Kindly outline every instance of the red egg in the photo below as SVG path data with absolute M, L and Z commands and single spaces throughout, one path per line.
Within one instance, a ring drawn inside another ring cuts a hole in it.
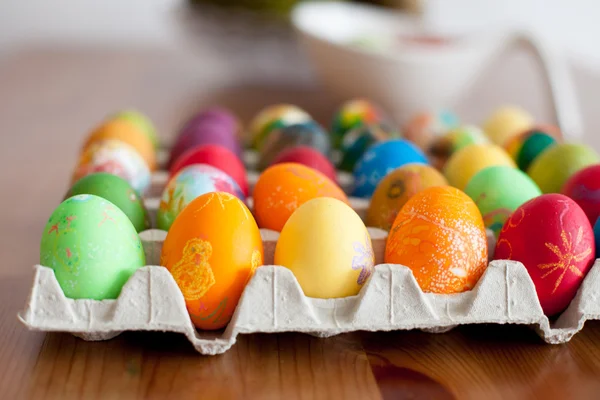
M 245 196 L 248 196 L 249 187 L 246 175 L 246 171 L 242 162 L 232 151 L 222 146 L 209 144 L 210 145 L 201 145 L 193 148 L 182 154 L 171 167 L 170 172 L 171 177 L 185 167 L 194 164 L 207 164 L 212 166 L 221 170 L 233 178 L 240 187 Z
M 563 311 L 570 303 L 594 261 L 595 248 L 593 230 L 583 210 L 572 199 L 560 194 L 545 194 L 529 201 L 518 208 L 506 222 L 499 235 L 494 258 L 519 261 L 524 264 L 535 286 L 542 309 L 546 315 L 553 316 Z
M 575 201 L 583 210 L 587 216 L 592 227 L 600 215 L 600 164 L 590 166 L 578 172 L 569 179 L 562 188 L 562 193 Z
M 290 148 L 280 153 L 274 160 L 271 165 L 283 163 L 298 163 L 314 169 L 322 173 L 334 182 L 337 182 L 336 172 L 332 163 L 320 152 L 308 146 L 298 146 L 296 147 Z

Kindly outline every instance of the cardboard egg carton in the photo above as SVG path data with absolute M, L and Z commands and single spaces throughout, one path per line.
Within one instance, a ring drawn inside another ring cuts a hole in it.
M 370 228 L 377 265 L 373 274 L 357 296 L 333 299 L 319 299 L 306 297 L 291 271 L 283 267 L 267 265 L 258 268 L 246 287 L 230 322 L 224 331 L 196 331 L 189 317 L 182 294 L 168 270 L 162 266 L 151 265 L 138 269 L 125 285 L 117 300 L 73 300 L 65 297 L 51 268 L 36 265 L 33 286 L 26 307 L 17 317 L 31 330 L 69 332 L 86 340 L 107 340 L 125 331 L 166 331 L 184 333 L 199 353 L 208 355 L 221 354 L 233 346 L 239 334 L 287 332 L 302 332 L 325 337 L 353 331 L 385 331 L 418 329 L 434 332 L 444 332 L 458 325 L 488 323 L 529 325 L 535 328 L 543 340 L 552 344 L 566 342 L 583 327 L 585 320 L 600 319 L 600 260 L 596 261 L 568 309 L 553 323 L 544 315 L 536 295 L 535 288 L 524 266 L 514 261 L 492 261 L 476 286 L 471 291 L 449 295 L 422 293 L 410 269 L 402 265 L 382 264 L 387 232 Z M 141 233 L 148 262 L 157 265 L 166 231 L 150 230 Z M 266 262 L 272 263 L 278 232 L 262 230 Z M 493 246 L 494 240 L 490 234 L 488 243 Z
M 408 267 L 383 263 L 387 231 L 368 227 L 377 264 L 371 277 L 356 296 L 333 299 L 319 299 L 306 297 L 291 271 L 283 267 L 273 265 L 275 248 L 279 233 L 261 228 L 265 265 L 258 268 L 244 290 L 234 314 L 225 331 L 196 331 L 189 317 L 182 294 L 168 270 L 158 265 L 166 232 L 154 228 L 140 233 L 148 265 L 137 270 L 124 286 L 117 300 L 74 300 L 65 297 L 51 268 L 35 265 L 35 277 L 27 305 L 17 316 L 30 330 L 68 332 L 87 340 L 107 340 L 125 331 L 165 331 L 183 333 L 200 354 L 213 355 L 223 353 L 234 345 L 238 334 L 288 332 L 302 332 L 323 337 L 354 331 L 384 331 L 419 329 L 431 332 L 444 332 L 458 325 L 487 323 L 504 324 L 522 324 L 532 326 L 546 343 L 565 343 L 582 328 L 586 320 L 600 319 L 600 259 L 596 262 L 584 280 L 575 298 L 558 319 L 552 322 L 543 314 L 533 283 L 525 267 L 519 262 L 501 260 L 491 262 L 476 286 L 470 291 L 458 294 L 446 295 L 422 292 Z M 145 200 L 151 215 L 155 217 L 162 191 L 168 180 L 168 171 L 157 171 L 152 178 L 152 183 Z M 363 219 L 369 202 L 364 199 L 349 198 L 351 205 Z M 351 175 L 342 173 L 337 177 L 340 184 L 347 192 L 352 182 Z M 492 232 L 488 231 L 489 258 L 493 258 L 495 239 Z M 246 153 L 245 165 L 255 165 L 255 153 Z M 251 188 L 256 181 L 258 174 L 250 171 L 248 177 Z M 252 198 L 247 204 L 252 209 Z

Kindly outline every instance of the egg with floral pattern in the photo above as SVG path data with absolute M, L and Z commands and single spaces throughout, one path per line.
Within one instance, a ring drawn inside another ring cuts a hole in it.
M 475 203 L 464 192 L 449 186 L 429 187 L 416 194 L 405 204 L 396 217 L 387 240 L 384 259 L 386 263 L 400 264 L 410 268 L 418 284 L 424 292 L 449 294 L 463 292 L 473 288 L 487 267 L 488 259 L 487 241 L 483 219 Z
M 203 194 L 213 192 L 227 192 L 237 197 L 243 201 L 245 198 L 240 188 L 235 181 L 231 177 L 221 170 L 206 164 L 193 164 L 182 169 L 174 176 L 170 180 L 163 192 L 157 214 L 157 228 L 168 231 L 176 218 L 187 205 L 193 200 Z
M 263 264 L 263 245 L 257 224 L 249 210 L 241 200 L 231 194 L 222 192 L 210 192 L 202 195 L 191 201 L 175 220 L 164 241 L 161 257 L 161 265 L 168 269 L 181 291 L 192 321 L 197 328 L 208 330 L 220 329 L 227 325 L 233 314 L 243 290 L 257 268 Z
M 274 257 L 274 263 L 292 271 L 306 296 L 318 298 L 336 298 L 356 295 L 371 275 L 374 267 L 374 254 L 370 237 L 364 223 L 351 207 L 337 199 L 323 197 L 310 200 L 297 208 L 286 223 L 277 242 Z
M 43 231 L 40 248 L 40 264 L 53 269 L 57 280 L 66 297 L 76 299 L 91 299 L 100 300 L 117 298 L 123 286 L 134 272 L 145 264 L 144 250 L 136 230 L 128 218 L 117 206 L 105 199 L 94 195 L 84 194 L 71 197 L 64 201 L 54 210 Z
M 147 165 L 138 153 L 129 144 L 116 140 L 105 140 L 92 143 L 82 154 L 72 178 L 73 183 L 85 176 L 93 173 L 104 172 L 119 176 L 127 181 L 138 193 L 143 194 L 150 185 L 150 171 Z
M 500 260 L 513 260 L 521 262 L 527 270 L 534 284 L 542 309 L 547 316 L 553 316 L 563 311 L 573 299 L 586 275 L 592 266 L 595 258 L 595 246 L 593 230 L 584 212 L 572 199 L 560 194 L 545 194 L 531 200 L 519 207 L 506 222 L 498 237 L 494 258 Z

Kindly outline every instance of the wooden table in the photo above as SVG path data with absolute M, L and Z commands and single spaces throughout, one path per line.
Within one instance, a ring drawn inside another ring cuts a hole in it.
M 43 226 L 65 192 L 83 138 L 108 112 L 135 105 L 154 118 L 164 138 L 170 137 L 181 122 L 200 106 L 218 103 L 232 107 L 245 121 L 265 104 L 288 101 L 300 104 L 324 122 L 337 104 L 315 82 L 301 56 L 291 49 L 289 58 L 259 60 L 246 52 L 219 51 L 209 46 L 199 46 L 190 51 L 153 49 L 32 49 L 0 57 L 0 168 L 2 239 L 0 273 L 0 398 L 162 398 L 361 398 L 472 398 L 599 398 L 600 388 L 600 323 L 591 322 L 567 345 L 547 346 L 527 327 L 497 326 L 475 326 L 459 328 L 444 334 L 409 332 L 344 334 L 327 340 L 300 334 L 257 335 L 242 336 L 231 350 L 222 356 L 206 357 L 197 355 L 182 336 L 172 334 L 128 333 L 107 342 L 87 343 L 66 334 L 46 334 L 28 331 L 16 321 L 16 312 L 24 306 L 32 278 L 32 267 L 38 260 L 38 248 Z M 507 101 L 518 101 L 542 119 L 549 119 L 547 101 L 534 65 L 518 54 L 511 55 L 490 75 L 483 77 L 457 110 L 475 122 L 494 106 Z M 600 79 L 583 70 L 575 70 L 587 127 L 600 127 L 595 97 L 600 91 Z M 223 53 L 235 54 L 236 63 L 228 62 Z M 255 62 L 243 63 L 244 57 L 250 57 Z M 594 145 L 595 134 L 587 137 Z

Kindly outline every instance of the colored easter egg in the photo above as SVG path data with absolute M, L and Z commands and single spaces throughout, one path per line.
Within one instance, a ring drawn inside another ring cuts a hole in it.
M 471 144 L 485 144 L 489 143 L 489 140 L 483 131 L 479 127 L 471 125 L 465 125 L 451 129 L 445 134 L 439 137 L 432 142 L 429 152 L 436 161 L 439 168 L 443 168 L 449 157 L 457 151 Z
M 129 219 L 135 228 L 137 233 L 150 228 L 150 219 L 143 201 L 139 195 L 126 180 L 116 175 L 101 172 L 88 175 L 78 180 L 69 190 L 67 197 L 83 194 L 90 194 L 98 196 L 109 201 L 118 207 Z
M 341 150 L 343 155 L 339 167 L 342 170 L 352 172 L 356 164 L 369 147 L 376 143 L 395 138 L 400 138 L 401 134 L 384 124 L 376 124 L 361 125 L 347 132 L 344 136 L 341 145 Z
M 214 123 L 209 120 L 198 124 L 191 128 L 186 130 L 185 133 L 179 136 L 171 151 L 168 165 L 169 169 L 178 159 L 182 155 L 186 152 L 196 147 L 209 144 L 222 146 L 233 152 L 237 157 L 241 159 L 242 151 L 235 133 L 222 124 Z
M 320 125 L 313 121 L 305 123 L 290 125 L 285 127 L 272 130 L 263 141 L 259 154 L 258 168 L 261 170 L 272 164 L 274 159 L 284 150 L 302 145 L 311 147 L 325 155 L 329 154 L 331 147 L 330 137 L 323 129 Z
M 123 286 L 134 272 L 140 267 L 145 265 L 145 257 L 141 242 L 134 227 L 126 215 L 116 206 L 107 200 L 93 195 L 84 194 L 71 197 L 61 203 L 52 214 L 43 232 L 40 249 L 40 264 L 53 269 L 57 280 L 66 297 L 76 299 L 91 299 L 100 300 L 117 298 Z
M 586 167 L 600 162 L 600 157 L 596 151 L 587 145 L 568 143 L 563 143 L 550 147 L 536 158 L 527 170 L 527 174 L 532 178 L 544 193 L 559 193 L 568 179 L 576 173 Z
M 335 148 L 340 148 L 346 134 L 352 130 L 362 125 L 383 124 L 390 127 L 392 124 L 389 119 L 381 109 L 371 102 L 365 99 L 355 99 L 347 102 L 342 105 L 335 114 L 332 123 L 331 131 L 334 145 Z
M 255 116 L 250 125 L 249 142 L 253 149 L 260 150 L 264 141 L 268 137 L 271 131 L 292 125 L 305 123 L 312 121 L 312 117 L 307 112 L 296 106 L 288 104 L 279 104 L 266 107 Z
M 536 128 L 528 130 L 509 139 L 504 147 L 515 161 L 520 169 L 526 171 L 529 167 L 535 158 L 548 148 L 555 145 L 557 141 L 554 137 L 547 133 Z
M 348 199 L 344 193 L 334 182 L 318 171 L 303 165 L 295 163 L 284 163 L 271 166 L 260 175 L 253 192 L 254 212 L 256 219 L 260 227 L 280 231 L 294 211 L 300 206 L 309 200 L 319 197 L 332 197 L 347 203 Z
M 208 144 L 195 147 L 182 154 L 170 168 L 170 173 L 171 177 L 185 167 L 195 164 L 205 164 L 210 165 L 221 170 L 234 179 L 246 197 L 249 192 L 249 187 L 247 179 L 245 167 L 239 158 L 232 152 L 228 149 L 222 146 Z
M 336 298 L 356 295 L 372 273 L 375 260 L 370 237 L 364 224 L 356 212 L 345 203 L 333 198 L 315 198 L 305 203 L 295 210 L 286 223 L 276 244 L 274 263 L 292 271 L 306 296 L 316 298 Z
M 273 160 L 272 165 L 284 163 L 298 163 L 314 169 L 322 173 L 335 183 L 337 180 L 336 171 L 332 163 L 320 152 L 308 146 L 299 146 L 297 147 L 293 147 L 283 151 Z
M 576 173 L 569 178 L 560 192 L 573 200 L 583 209 L 589 221 L 593 226 L 600 215 L 600 165 L 596 164 L 585 168 Z
M 514 136 L 519 134 L 524 131 L 531 128 L 533 124 L 533 118 L 527 111 L 515 106 L 504 106 L 495 110 L 488 118 L 483 125 L 483 129 L 492 141 L 496 144 L 502 146 L 510 139 Z
M 476 204 L 482 214 L 485 226 L 493 231 L 497 236 L 505 222 L 516 209 L 529 200 L 542 194 L 540 189 L 526 174 L 519 170 L 511 167 L 503 166 L 493 166 L 484 169 L 475 174 L 465 188 L 465 192 Z
M 599 220 L 598 218 L 593 226 L 593 230 L 595 241 L 596 256 L 594 257 L 598 258 L 600 251 L 600 217 Z
M 156 128 L 152 122 L 147 116 L 140 112 L 136 110 L 124 110 L 115 114 L 112 118 L 117 119 L 122 119 L 130 122 L 137 126 L 148 138 L 152 143 L 156 150 L 159 146 L 159 141 Z
M 482 217 L 474 202 L 460 190 L 447 186 L 427 188 L 413 196 L 398 213 L 387 240 L 384 262 L 404 265 L 411 269 L 418 284 L 424 292 L 441 293 L 449 294 L 467 291 L 473 288 L 487 267 L 488 256 L 486 235 Z
M 239 133 L 241 124 L 237 117 L 229 110 L 221 107 L 211 107 L 201 111 L 188 120 L 179 131 L 179 136 L 183 136 L 190 130 L 195 130 L 199 127 L 207 123 L 219 126 L 225 130 L 230 132 L 237 136 Z
M 215 192 L 226 192 L 239 198 L 243 201 L 245 198 L 241 190 L 235 181 L 231 177 L 221 170 L 206 164 L 194 164 L 180 170 L 177 174 L 172 177 L 162 193 L 161 199 L 157 215 L 157 228 L 168 231 L 176 218 L 186 206 L 196 198 L 206 193 Z
M 474 175 L 478 172 L 490 166 L 507 166 L 515 168 L 516 166 L 512 159 L 501 147 L 491 144 L 475 144 L 469 145 L 454 153 L 447 162 L 444 168 L 444 174 L 451 185 L 463 190 Z
M 404 125 L 402 131 L 406 139 L 414 143 L 422 149 L 428 149 L 433 139 L 437 136 L 441 136 L 450 130 L 459 127 L 459 118 L 453 113 L 447 110 L 438 112 L 422 112 L 415 115 Z
M 168 269 L 182 292 L 189 314 L 195 326 L 201 329 L 210 330 L 223 328 L 230 320 L 245 286 L 259 266 L 263 264 L 263 248 L 260 232 L 252 215 L 242 201 L 228 193 L 215 192 L 205 194 L 193 200 L 175 220 L 164 241 L 160 264 Z
M 507 221 L 500 233 L 493 258 L 519 261 L 525 266 L 535 286 L 539 301 L 545 314 L 551 316 L 558 314 L 568 306 L 593 263 L 595 254 L 595 248 L 593 230 L 583 210 L 572 200 L 562 194 L 545 194 L 529 201 L 517 209 Z
M 370 197 L 381 180 L 390 172 L 397 168 L 410 163 L 421 163 L 425 164 L 428 162 L 425 156 L 420 149 L 413 144 L 406 140 L 400 139 L 395 139 L 376 144 L 369 148 L 360 159 L 356 165 L 353 172 L 355 183 L 354 189 L 352 195 L 358 197 L 362 197 L 366 198 Z
M 384 177 L 379 183 L 371 199 L 366 217 L 367 226 L 380 228 L 389 231 L 398 213 L 407 201 L 416 194 L 429 187 L 447 185 L 447 182 L 443 175 L 434 168 L 428 165 L 420 164 L 408 164 L 394 170 Z
M 143 194 L 150 184 L 150 171 L 147 165 L 140 155 L 129 145 L 118 140 L 106 140 L 93 143 L 82 153 L 72 179 L 72 183 L 85 176 L 93 173 L 102 172 L 110 173 L 119 176 L 127 181 L 138 193 Z
M 156 155 L 154 145 L 145 132 L 139 126 L 127 119 L 113 119 L 104 123 L 89 136 L 84 146 L 84 151 L 91 145 L 100 141 L 113 139 L 121 141 L 128 144 L 136 150 L 144 160 L 150 170 L 155 170 L 157 166 L 156 161 Z

